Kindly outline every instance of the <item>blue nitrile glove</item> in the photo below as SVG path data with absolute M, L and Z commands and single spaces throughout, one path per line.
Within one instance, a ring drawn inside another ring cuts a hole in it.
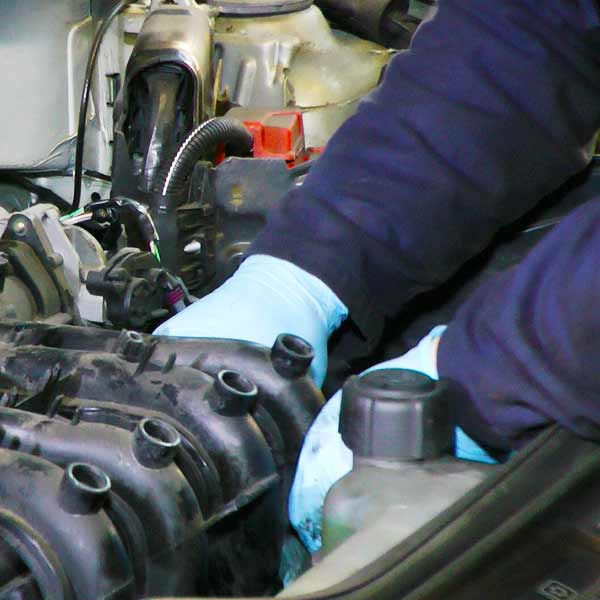
M 301 453 L 289 500 L 289 510 L 290 520 L 308 550 L 313 553 L 321 548 L 321 532 L 322 510 L 326 495 L 333 484 L 349 472 L 353 465 L 352 453 L 344 444 L 338 431 L 342 394 L 340 389 L 327 403 L 317 417 L 306 437 Z M 434 352 L 432 348 L 434 341 L 442 335 L 446 327 L 440 326 L 435 328 L 414 348 L 401 357 L 384 362 L 366 370 L 363 374 L 376 370 L 393 368 L 415 370 L 437 380 L 438 376 Z M 459 458 L 492 464 L 496 462 L 491 456 L 459 428 L 456 428 L 455 455 Z
M 348 310 L 329 287 L 319 279 L 289 262 L 265 255 L 254 255 L 245 260 L 233 276 L 215 291 L 198 301 L 157 328 L 154 334 L 181 337 L 205 337 L 249 341 L 271 347 L 280 334 L 287 333 L 299 336 L 311 344 L 316 352 L 311 368 L 311 374 L 316 384 L 320 387 L 325 377 L 327 368 L 327 345 L 329 337 L 348 315 Z

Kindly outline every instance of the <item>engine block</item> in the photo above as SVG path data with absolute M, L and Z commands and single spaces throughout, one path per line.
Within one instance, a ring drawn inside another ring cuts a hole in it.
M 125 330 L 121 333 L 66 326 L 28 324 L 0 326 L 0 590 L 18 598 L 82 599 L 198 595 L 264 595 L 276 591 L 282 550 L 288 534 L 287 497 L 304 434 L 324 401 L 307 374 L 313 350 L 299 338 L 283 334 L 271 349 L 234 341 L 154 338 Z

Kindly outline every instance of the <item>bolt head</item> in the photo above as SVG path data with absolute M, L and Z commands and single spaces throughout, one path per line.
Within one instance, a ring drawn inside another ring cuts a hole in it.
M 24 220 L 17 220 L 13 223 L 12 228 L 13 232 L 18 235 L 22 235 L 26 232 L 27 226 Z
M 64 259 L 62 255 L 57 253 L 55 253 L 48 256 L 48 259 L 52 267 L 56 268 L 61 267 L 64 263 Z

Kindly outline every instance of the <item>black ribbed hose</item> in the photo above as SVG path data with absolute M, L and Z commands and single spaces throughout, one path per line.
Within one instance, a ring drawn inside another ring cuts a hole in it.
M 219 144 L 224 144 L 227 148 L 229 154 L 245 156 L 251 154 L 253 146 L 253 136 L 241 121 L 228 118 L 213 118 L 203 124 L 192 132 L 182 144 L 173 160 L 168 167 L 162 171 L 157 180 L 156 190 L 163 196 L 181 193 L 184 189 L 196 163 L 200 160 L 210 158 L 210 154 Z

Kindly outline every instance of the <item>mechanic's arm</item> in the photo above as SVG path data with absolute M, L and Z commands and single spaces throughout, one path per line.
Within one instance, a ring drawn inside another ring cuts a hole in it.
M 160 327 L 157 333 L 183 336 L 236 338 L 270 345 L 280 331 L 301 335 L 315 346 L 314 377 L 319 385 L 325 374 L 328 336 L 348 314 L 369 337 L 376 338 L 386 315 L 395 313 L 410 297 L 445 280 L 460 264 L 483 248 L 499 227 L 517 218 L 589 161 L 596 130 L 600 127 L 600 47 L 599 10 L 595 0 L 441 0 L 437 16 L 418 31 L 410 50 L 393 59 L 381 86 L 333 138 L 303 186 L 286 197 L 253 247 L 253 255 L 224 286 Z
M 271 255 L 291 262 L 323 280 L 349 308 L 351 316 L 366 333 L 375 332 L 385 316 L 394 313 L 412 296 L 445 280 L 465 261 L 486 246 L 496 230 L 521 216 L 544 196 L 588 164 L 600 118 L 600 11 L 596 0 L 441 0 L 437 16 L 418 30 L 410 50 L 394 58 L 380 87 L 339 130 L 303 185 L 284 200 L 253 247 L 253 253 Z
M 480 443 L 501 450 L 518 449 L 550 424 L 558 423 L 585 438 L 600 441 L 600 239 L 600 200 L 587 203 L 568 216 L 534 248 L 520 264 L 491 278 L 480 286 L 460 308 L 442 337 L 437 354 L 438 376 L 448 378 L 462 388 L 456 407 L 458 424 Z
M 510 451 L 518 449 L 552 423 L 558 423 L 585 438 L 600 441 L 600 279 L 599 274 L 600 240 L 600 199 L 586 204 L 572 213 L 543 238 L 520 264 L 486 280 L 464 304 L 448 327 L 437 327 L 414 348 L 403 356 L 372 367 L 367 371 L 390 368 L 415 370 L 433 378 L 444 377 L 456 387 L 453 406 L 457 424 L 455 454 L 459 458 L 487 462 L 506 457 Z M 321 510 L 327 493 L 332 485 L 352 469 L 353 458 L 339 434 L 341 391 L 331 398 L 310 428 L 303 446 L 290 496 L 290 520 L 311 553 L 321 546 Z

